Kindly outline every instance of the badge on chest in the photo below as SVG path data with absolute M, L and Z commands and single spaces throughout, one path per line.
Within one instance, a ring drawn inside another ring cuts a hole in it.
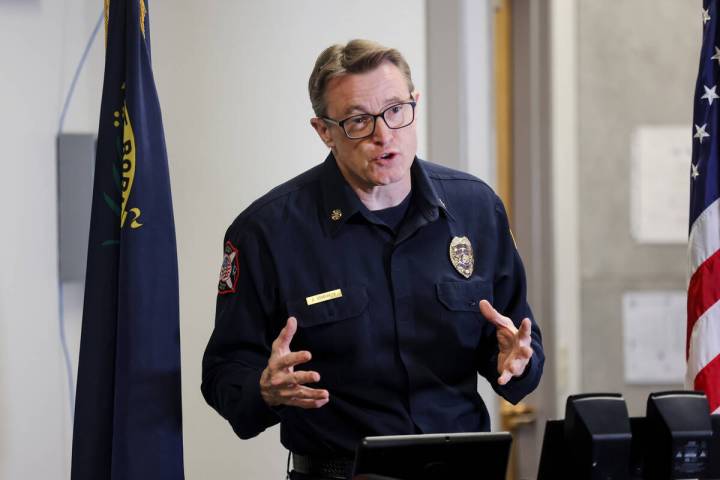
M 466 278 L 468 278 L 472 275 L 474 267 L 474 257 L 471 243 L 467 237 L 463 236 L 464 237 L 453 237 L 449 247 L 449 254 L 450 260 L 454 268 L 462 275 Z

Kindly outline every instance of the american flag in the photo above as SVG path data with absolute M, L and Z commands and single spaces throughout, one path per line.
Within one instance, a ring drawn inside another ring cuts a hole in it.
M 717 91 L 720 86 L 720 31 L 717 24 L 720 19 L 719 0 L 704 0 L 702 12 L 703 38 L 694 100 L 693 145 L 690 175 L 689 244 L 689 281 L 687 303 L 687 375 L 686 380 L 688 387 L 706 392 L 712 411 L 720 410 L 720 203 L 719 195 L 720 189 L 720 96 Z

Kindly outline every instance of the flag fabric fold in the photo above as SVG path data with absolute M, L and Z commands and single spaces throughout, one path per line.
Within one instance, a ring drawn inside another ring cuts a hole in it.
M 690 168 L 689 240 L 688 244 L 689 276 L 687 307 L 687 330 L 686 345 L 687 367 L 686 383 L 688 388 L 703 391 L 707 395 L 711 411 L 720 411 L 720 169 L 720 91 L 720 31 L 717 26 L 720 19 L 718 0 L 704 0 L 701 14 L 703 37 L 694 101 L 692 158 Z
M 178 273 L 175 233 L 168 167 L 160 107 L 150 61 L 149 20 L 145 0 L 105 0 L 106 28 L 105 68 L 96 157 L 73 436 L 71 480 L 130 479 L 183 479 Z

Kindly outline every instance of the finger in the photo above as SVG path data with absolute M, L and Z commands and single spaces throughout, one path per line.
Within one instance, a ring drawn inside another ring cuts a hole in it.
M 329 402 L 329 398 L 320 400 L 300 399 L 294 398 L 285 403 L 288 405 L 297 407 L 305 409 L 314 409 L 319 408 L 323 406 Z
M 275 387 L 280 387 L 284 385 L 290 386 L 303 385 L 309 383 L 315 383 L 320 380 L 320 376 L 317 372 L 311 371 L 300 371 L 298 372 L 284 373 L 280 372 L 275 375 L 271 384 Z
M 498 327 L 508 328 L 512 330 L 515 328 L 510 319 L 502 315 L 491 305 L 489 301 L 485 300 L 481 300 L 479 304 L 480 311 L 485 318 L 492 323 Z
M 292 398 L 315 400 L 320 400 L 329 398 L 329 391 L 322 389 L 316 389 L 300 385 L 296 385 L 290 388 L 286 388 L 279 391 L 278 395 L 286 400 Z
M 501 385 L 505 385 L 513 376 L 512 372 L 508 370 L 503 370 L 499 378 L 498 379 L 498 384 Z
M 528 337 L 528 339 L 531 335 L 531 323 L 530 319 L 526 317 L 527 318 L 524 318 L 520 326 L 520 336 L 524 338 L 524 337 Z
M 289 317 L 284 328 L 283 328 L 278 336 L 272 345 L 273 354 L 276 350 L 284 351 L 288 351 L 290 344 L 295 333 L 297 329 L 297 322 L 295 317 Z
M 534 352 L 532 348 L 527 346 L 524 346 L 520 348 L 520 353 L 523 359 L 524 358 L 529 360 L 532 356 L 533 356 Z
M 511 372 L 512 376 L 521 376 L 524 372 L 529 362 L 529 358 L 518 358 L 506 368 Z
M 309 383 L 315 383 L 320 381 L 320 376 L 318 372 L 312 371 L 297 371 L 292 374 L 294 379 L 295 383 L 301 385 Z
M 294 387 L 296 384 L 293 377 L 291 373 L 285 373 L 280 371 L 273 374 L 270 379 L 269 383 L 272 388 L 276 390 L 289 386 Z
M 310 361 L 312 357 L 311 353 L 308 351 L 299 351 L 297 352 L 293 352 L 276 357 L 272 361 L 274 368 L 279 370 L 289 368 Z
M 273 389 L 278 389 L 282 387 L 294 387 L 301 384 L 315 382 L 319 381 L 320 377 L 318 373 L 313 371 L 289 372 L 284 369 L 278 369 L 269 374 L 265 383 L 270 385 Z M 302 374 L 296 377 L 296 373 Z

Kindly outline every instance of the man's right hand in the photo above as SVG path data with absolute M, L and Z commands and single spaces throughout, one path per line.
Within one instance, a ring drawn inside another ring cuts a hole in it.
M 321 379 L 319 373 L 312 371 L 294 371 L 294 366 L 307 362 L 312 358 L 310 352 L 306 351 L 291 352 L 289 347 L 292 339 L 297 329 L 297 320 L 293 317 L 289 317 L 285 326 L 272 344 L 272 349 L 268 364 L 262 373 L 260 380 L 260 391 L 265 402 L 271 406 L 286 405 L 309 409 L 323 407 L 329 400 L 329 391 L 322 389 L 314 389 L 304 385 L 310 383 L 317 382 Z

